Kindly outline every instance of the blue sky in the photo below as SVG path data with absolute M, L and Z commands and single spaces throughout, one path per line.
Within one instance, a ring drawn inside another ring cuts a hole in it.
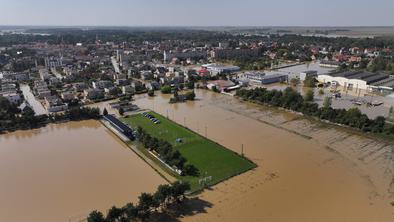
M 223 25 L 234 26 L 366 26 L 394 26 L 394 0 L 61 0 L 0 0 L 0 25 L 95 25 L 108 26 L 112 25 L 121 26 L 219 26 Z

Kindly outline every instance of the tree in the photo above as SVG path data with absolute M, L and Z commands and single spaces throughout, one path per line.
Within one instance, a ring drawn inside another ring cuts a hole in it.
M 124 211 L 120 208 L 116 208 L 118 207 L 113 206 L 108 212 L 106 219 L 106 221 L 111 222 L 115 222 L 122 216 L 123 212 Z
M 176 181 L 176 182 L 172 184 L 172 197 L 175 201 L 179 203 L 185 196 L 186 191 L 190 190 L 190 184 L 187 182 Z
M 105 222 L 105 221 L 104 217 L 102 213 L 98 211 L 92 211 L 89 215 L 87 219 L 88 222 Z
M 142 219 L 148 218 L 151 212 L 151 208 L 156 206 L 155 201 L 153 197 L 153 195 L 146 193 L 142 193 L 139 197 L 139 202 L 138 206 L 139 212 L 139 217 Z
M 308 76 L 304 81 L 304 86 L 307 87 L 313 88 L 316 87 L 316 83 L 318 82 L 315 77 Z
M 332 98 L 330 97 L 325 97 L 324 99 L 323 106 L 325 109 L 330 108 L 332 104 Z
M 172 189 L 170 185 L 166 184 L 164 185 L 159 185 L 159 186 L 153 197 L 154 199 L 164 207 L 166 207 L 167 201 L 168 203 L 169 198 L 171 195 Z
M 108 112 L 106 108 L 104 108 L 103 113 L 104 116 L 108 115 Z
M 148 92 L 148 96 L 153 97 L 154 97 L 154 90 L 149 90 Z
M 183 172 L 185 175 L 192 176 L 199 176 L 199 172 L 198 167 L 197 169 L 194 165 L 188 164 L 186 165 L 185 166 Z
M 174 90 L 174 98 L 178 98 L 178 94 L 179 96 L 178 91 L 178 90 Z
M 304 100 L 308 102 L 312 102 L 314 99 L 314 94 L 313 90 L 308 90 L 305 95 L 304 98 Z
M 160 185 L 154 195 L 146 193 L 142 193 L 139 197 L 139 203 L 136 205 L 129 203 L 121 208 L 113 207 L 109 210 L 106 218 L 104 219 L 102 212 L 94 211 L 90 213 L 87 219 L 88 222 L 118 222 L 145 221 L 150 215 L 152 210 L 157 210 L 157 208 L 161 206 L 163 211 L 165 211 L 167 207 L 167 203 L 172 203 L 175 201 L 179 203 L 186 198 L 185 195 L 188 190 L 190 190 L 190 183 L 178 181 L 170 185 Z
M 375 118 L 372 122 L 373 123 L 371 127 L 371 131 L 374 133 L 381 133 L 383 130 L 385 123 L 385 118 L 383 116 L 379 116 Z
M 124 114 L 124 110 L 121 106 L 119 109 L 119 113 L 122 117 Z
M 187 100 L 192 100 L 190 101 L 194 100 L 196 95 L 195 95 L 194 91 L 190 91 L 192 92 L 185 93 L 187 94 L 185 95 Z
M 194 81 L 191 81 L 187 82 L 187 88 L 190 89 L 194 89 L 195 88 L 195 84 Z
M 161 92 L 164 94 L 170 94 L 172 89 L 171 90 L 171 86 L 167 85 L 161 87 Z
M 130 221 L 134 221 L 138 216 L 138 208 L 131 203 L 126 204 L 123 208 L 123 210 L 129 222 Z

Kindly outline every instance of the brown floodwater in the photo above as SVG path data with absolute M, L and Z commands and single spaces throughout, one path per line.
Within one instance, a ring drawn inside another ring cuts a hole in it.
M 159 95 L 153 98 L 142 96 L 136 97 L 135 103 L 142 108 L 151 109 L 212 139 L 237 152 L 241 152 L 242 144 L 246 156 L 258 164 L 258 168 L 224 182 L 198 196 L 213 205 L 206 209 L 206 213 L 183 217 L 182 221 L 256 221 L 285 222 L 293 221 L 316 222 L 348 221 L 367 222 L 394 221 L 394 208 L 390 204 L 393 199 L 393 193 L 389 193 L 393 167 L 392 147 L 385 145 L 373 153 L 373 148 L 379 144 L 349 135 L 343 136 L 344 132 L 334 129 L 315 128 L 309 129 L 309 123 L 298 122 L 299 117 L 292 114 L 263 110 L 255 105 L 241 102 L 234 98 L 201 90 L 196 90 L 198 101 L 178 104 L 168 104 L 169 95 Z M 372 155 L 365 157 L 350 153 L 355 149 L 371 146 L 372 151 L 362 150 Z M 385 168 L 380 165 L 378 157 L 374 158 L 375 153 L 390 157 L 381 160 Z M 308 132 L 308 137 L 302 134 Z M 364 163 L 369 158 L 370 162 Z
M 98 209 L 104 212 L 113 205 L 122 206 L 126 203 L 136 201 L 138 196 L 142 192 L 153 192 L 159 185 L 167 182 L 130 150 L 116 137 L 97 121 L 84 121 L 52 125 L 39 129 L 24 131 L 20 131 L 0 136 L 0 222 L 67 222 L 79 221 L 87 216 L 91 210 Z

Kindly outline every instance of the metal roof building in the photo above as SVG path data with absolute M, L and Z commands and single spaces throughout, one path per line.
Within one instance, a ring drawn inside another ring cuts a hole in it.
M 381 73 L 374 73 L 362 71 L 349 71 L 347 72 L 340 72 L 322 75 L 319 75 L 317 79 L 318 79 L 319 82 L 327 83 L 336 84 L 345 88 L 352 89 L 350 88 L 362 89 L 366 90 L 375 87 L 375 83 L 377 83 L 384 80 L 389 78 L 389 75 Z
M 134 139 L 133 132 L 133 130 L 128 126 L 115 117 L 111 115 L 106 115 L 102 118 L 107 121 L 118 131 L 123 134 L 127 137 L 132 140 Z

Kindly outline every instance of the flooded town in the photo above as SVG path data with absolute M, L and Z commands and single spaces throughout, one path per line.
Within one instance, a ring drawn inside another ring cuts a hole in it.
M 394 28 L 387 26 L 252 26 L 201 25 L 179 26 L 82 25 L 77 26 L 25 25 L 0 24 L 0 222 L 129 222 L 133 221 L 236 222 L 240 221 L 299 222 L 388 222 L 394 221 Z M 197 3 L 169 4 L 186 11 Z M 157 11 L 152 3 L 133 3 Z M 227 2 L 228 7 L 241 7 L 241 3 Z M 132 8 L 132 3 L 125 3 L 123 10 Z M 8 15 L 0 12 L 0 21 Z M 2 3 L 7 8 L 15 3 Z

